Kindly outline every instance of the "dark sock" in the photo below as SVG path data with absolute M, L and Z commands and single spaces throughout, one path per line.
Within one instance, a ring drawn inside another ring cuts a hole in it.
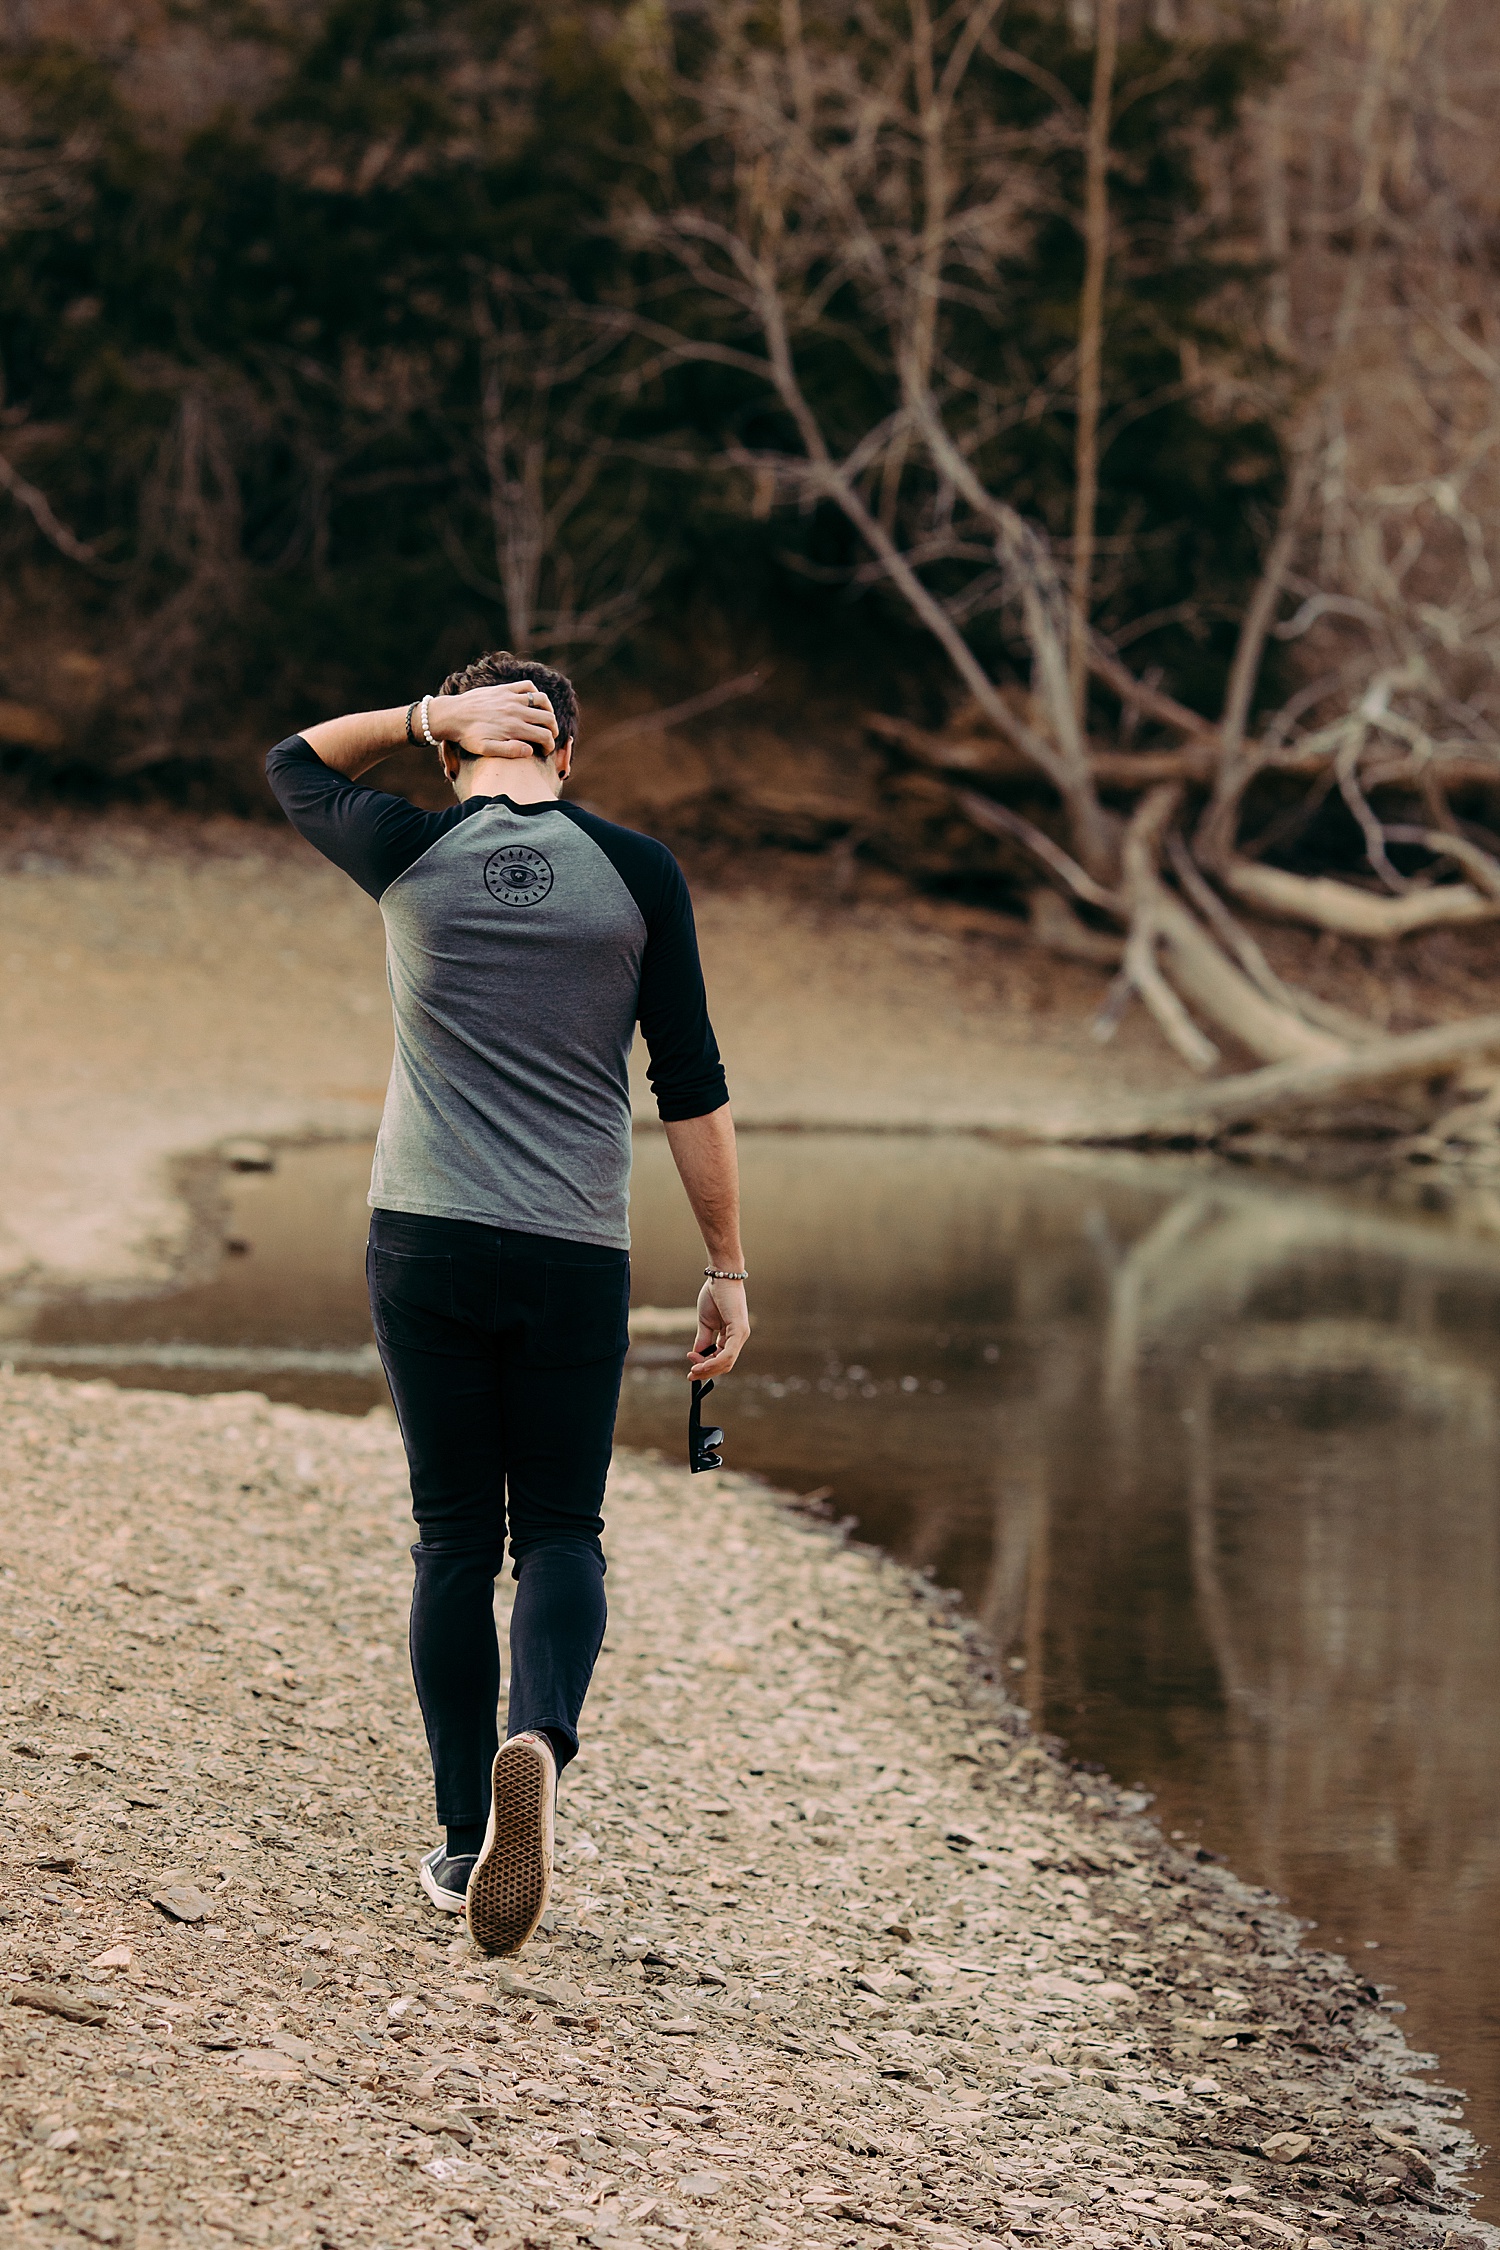
M 446 1851 L 449 1858 L 477 1856 L 482 1847 L 485 1831 L 485 1823 L 446 1826 Z

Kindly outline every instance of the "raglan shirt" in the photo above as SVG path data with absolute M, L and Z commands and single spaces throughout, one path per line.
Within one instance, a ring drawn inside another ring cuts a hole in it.
M 674 857 L 658 842 L 565 802 L 513 804 L 507 797 L 475 797 L 436 814 L 338 775 L 298 736 L 269 753 L 267 778 L 292 826 L 377 901 L 385 924 L 396 1046 L 369 1190 L 370 1205 L 626 1249 L 631 1130 L 628 1058 L 637 1020 L 647 1043 L 650 1083 L 663 1121 L 684 1120 L 719 1109 L 729 1096 L 708 1013 L 688 887 Z

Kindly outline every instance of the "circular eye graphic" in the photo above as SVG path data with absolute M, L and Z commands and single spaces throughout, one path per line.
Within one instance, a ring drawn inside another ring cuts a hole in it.
M 499 902 L 514 906 L 534 905 L 545 898 L 552 888 L 554 877 L 551 865 L 541 853 L 528 847 L 511 846 L 492 855 L 484 867 L 484 881 L 491 895 Z

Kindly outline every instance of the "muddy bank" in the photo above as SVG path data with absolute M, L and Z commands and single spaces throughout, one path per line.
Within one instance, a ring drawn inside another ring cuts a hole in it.
M 14 855 L 0 882 L 0 1287 L 28 1280 L 127 1286 L 165 1279 L 181 1257 L 189 1222 L 174 1173 L 176 1159 L 237 1134 L 367 1135 L 378 1121 L 391 1049 L 381 922 L 373 903 L 292 836 L 228 822 L 156 830 L 125 821 L 70 824 L 55 850 Z M 1187 1078 L 1145 1022 L 1130 1021 L 1108 1050 L 1089 1039 L 1098 976 L 1035 953 L 1016 923 L 983 930 L 961 910 L 708 890 L 697 900 L 711 999 L 741 1122 L 931 1129 L 1089 1116 L 1113 1098 L 1169 1088 Z M 637 1104 L 643 1124 L 655 1116 L 643 1086 Z
M 1294 1924 L 1224 1870 L 1177 1854 L 1109 1782 L 1074 1771 L 1028 1735 L 940 1601 L 747 1479 L 694 1480 L 641 1457 L 617 1459 L 610 1510 L 612 1624 L 560 1818 L 560 1878 L 552 1927 L 514 1967 L 486 1964 L 418 1899 L 412 1868 L 431 1831 L 425 1763 L 402 1648 L 409 1529 L 401 1454 L 387 1415 L 352 1422 L 240 1396 L 199 1399 L 0 1377 L 0 1471 L 9 1514 L 2 1956 L 12 2004 L 0 2011 L 6 2235 L 27 2248 L 86 2239 L 141 2250 L 202 2243 L 627 2245 L 1075 2243 L 1480 2243 L 1456 2185 L 1468 2148 L 1454 2107 L 1420 2078 L 1379 1995 L 1338 1961 L 1298 1948 Z

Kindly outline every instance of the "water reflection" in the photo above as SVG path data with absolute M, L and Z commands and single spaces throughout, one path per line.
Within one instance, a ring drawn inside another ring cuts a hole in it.
M 1500 1292 L 1487 1244 L 1335 1208 L 1201 1196 L 1179 1198 L 1132 1248 L 1115 1276 L 1103 1387 L 1112 1431 L 1109 1503 L 1147 1540 L 1154 1522 L 1182 1556 L 1211 1724 L 1186 1730 L 1185 1680 L 1168 1686 L 1176 1754 L 1157 1766 L 1164 1807 L 1318 1920 L 1330 1941 L 1362 1953 L 1378 1978 L 1398 1978 L 1414 2035 L 1441 2046 L 1445 2067 L 1481 2093 L 1479 2130 L 1489 2132 L 1500 2075 L 1495 1998 L 1500 1967 L 1500 1723 L 1495 1694 L 1500 1595 L 1495 1338 Z M 1102 1610 L 1118 1597 L 1099 1583 L 1097 1548 L 1088 1579 L 1055 1597 L 1088 1631 L 1087 1649 L 1059 1657 L 1048 1700 L 1059 1725 L 1113 1764 L 1148 1751 L 1124 1726 L 1117 1667 L 1133 1658 Z M 1143 1674 L 1157 1670 L 1148 1628 L 1133 1653 Z
M 781 1372 L 828 1354 L 811 1391 L 777 1402 L 773 1426 L 743 1429 L 741 1444 L 782 1478 L 817 1477 L 880 1543 L 958 1586 L 1010 1664 L 1015 1689 L 1074 1752 L 1155 1793 L 1162 1821 L 1280 1892 L 1408 2003 L 1407 2028 L 1473 2096 L 1470 2115 L 1484 2138 L 1500 2114 L 1500 1725 L 1495 1653 L 1500 1614 L 1499 1246 L 1488 1209 L 1444 1216 L 1192 1169 L 1050 1160 L 987 1150 L 803 1148 L 765 1152 L 758 1263 L 776 1276 L 757 1350 Z M 801 1301 L 778 1285 L 795 1271 Z
M 1041 1723 L 1125 1783 L 1154 1791 L 1162 1821 L 1276 1889 L 1408 2003 L 1407 2029 L 1472 2096 L 1471 2119 L 1483 2139 L 1500 2113 L 1500 1707 L 1497 1703 L 1500 1229 L 1488 1207 L 1444 1215 L 1170 1162 L 1027 1155 L 970 1141 L 774 1136 L 749 1137 L 743 1157 L 758 1333 L 743 1372 L 721 1387 L 730 1461 L 797 1488 L 824 1487 L 867 1537 L 961 1590 Z M 152 1303 L 57 1306 L 29 1315 L 29 1348 L 291 1347 L 313 1356 L 295 1369 L 118 1369 L 119 1378 L 205 1389 L 244 1386 L 356 1411 L 384 1394 L 351 1357 L 368 1339 L 360 1260 L 366 1151 L 291 1151 L 274 1176 L 229 1180 L 228 1235 L 245 1246 L 193 1287 Z M 668 1307 L 691 1299 L 702 1257 L 661 1141 L 638 1146 L 634 1300 Z M 620 1436 L 682 1456 L 687 1402 L 673 1345 L 643 1343 L 627 1374 Z

